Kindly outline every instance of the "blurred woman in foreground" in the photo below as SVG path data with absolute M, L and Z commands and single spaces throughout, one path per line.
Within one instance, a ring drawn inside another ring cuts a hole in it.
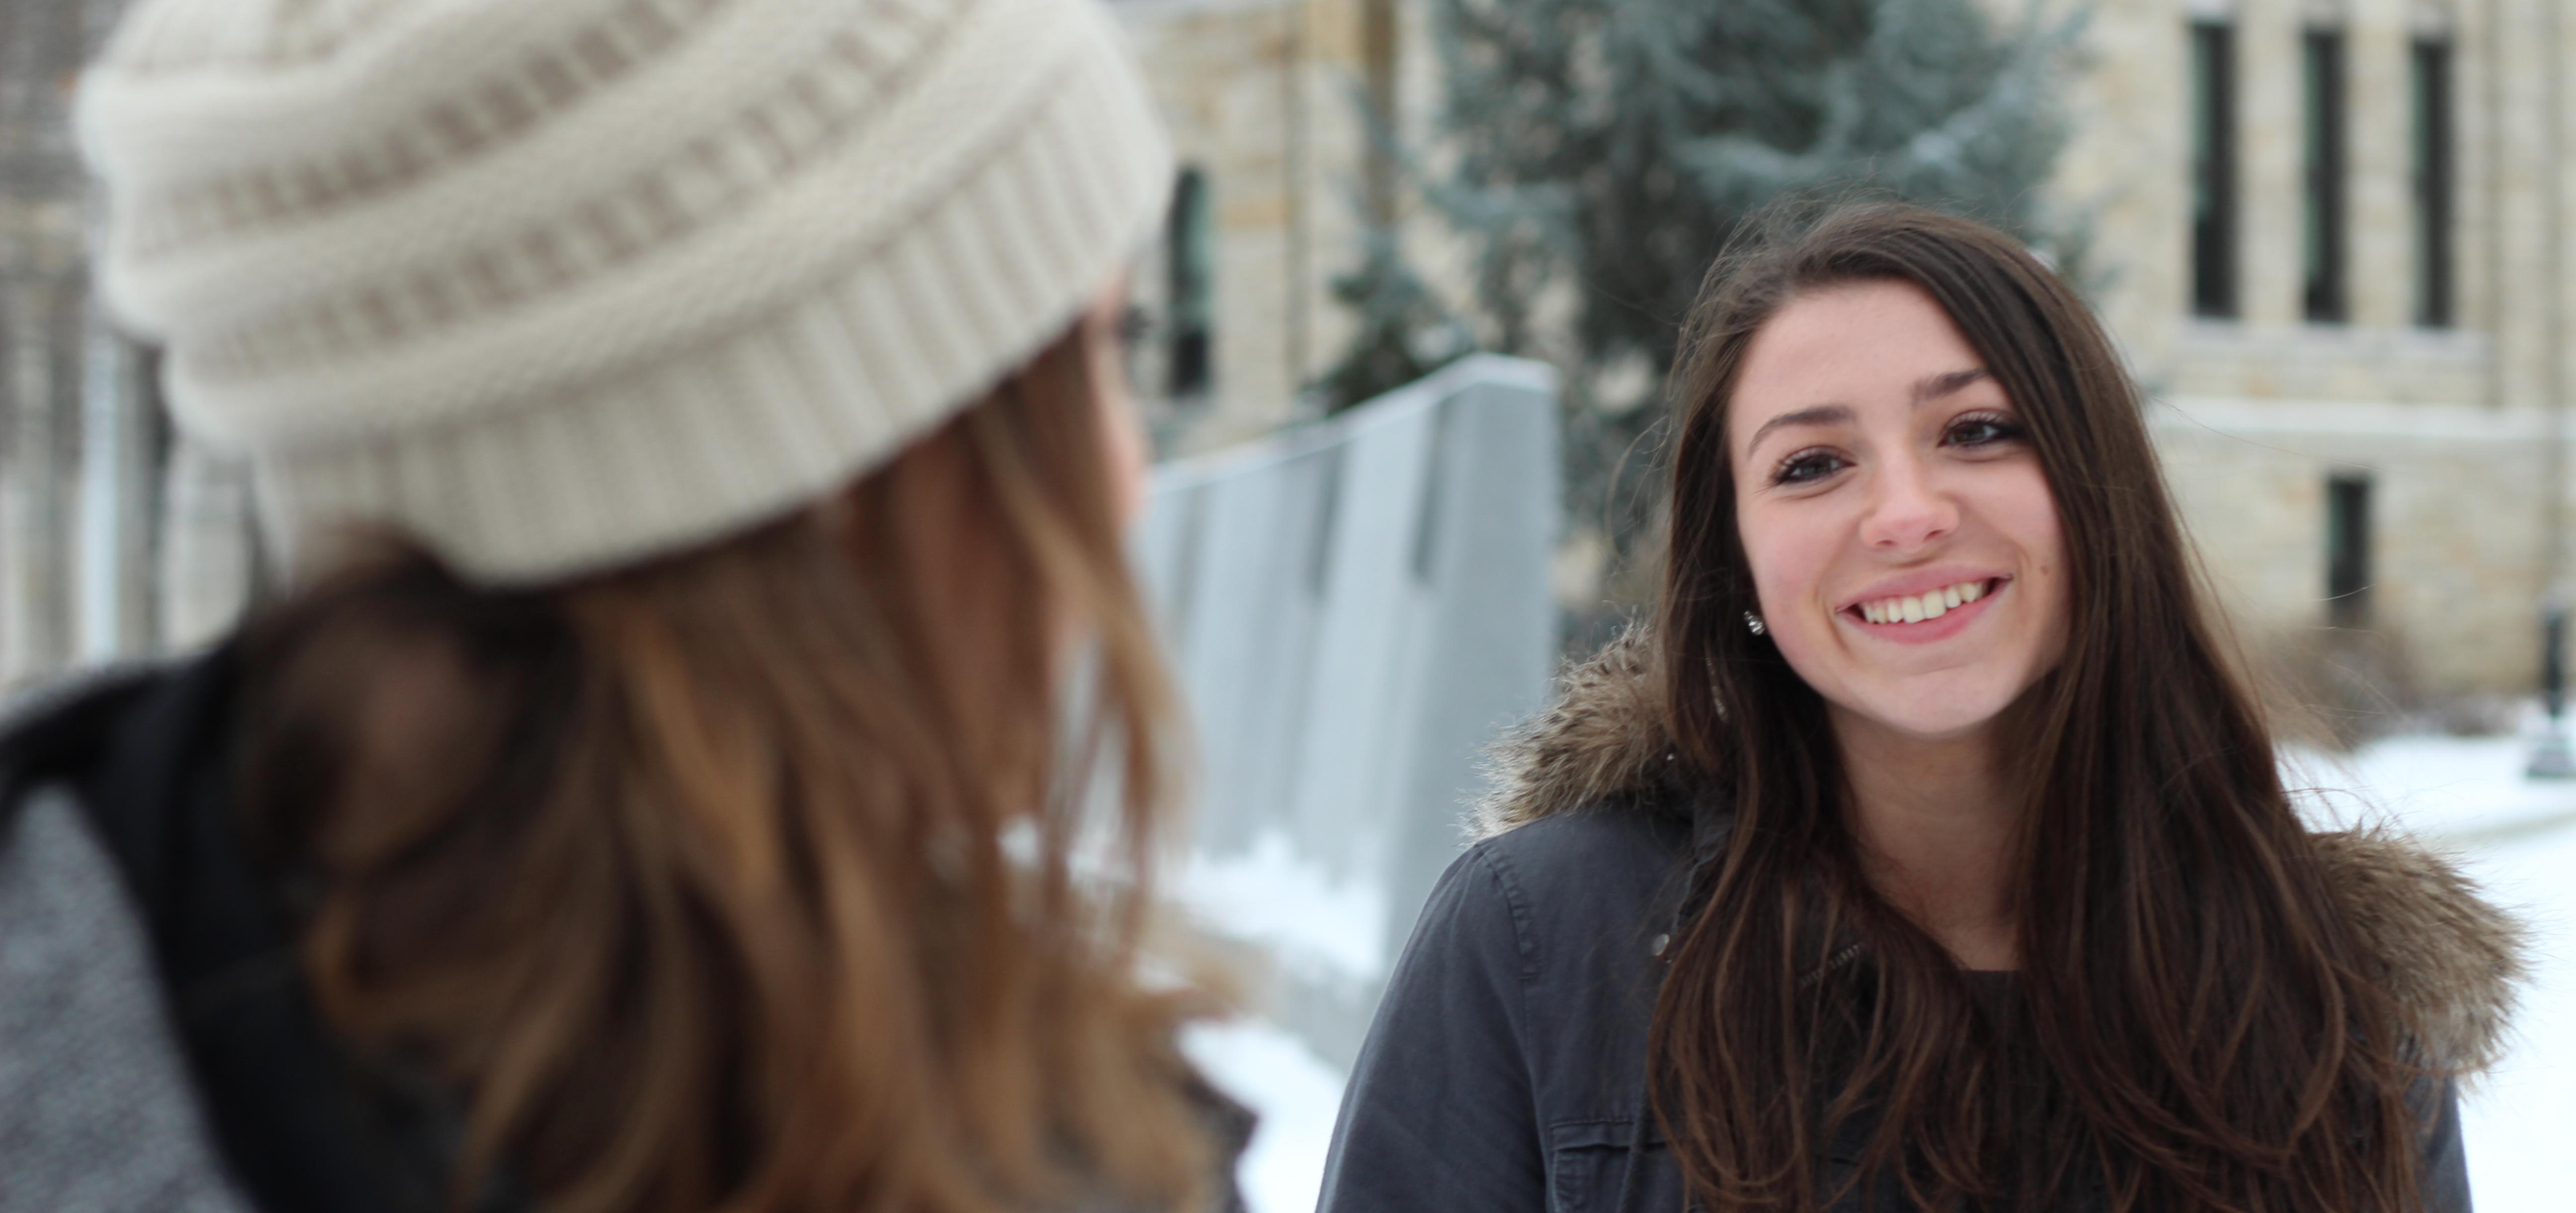
M 206 658 L 89 688 L 26 716 L 0 749 L 0 1013 L 14 1065 L 0 1069 L 0 1207 L 944 1211 L 1213 1208 L 1230 1191 L 1209 1129 L 1240 1130 L 1173 1051 L 1179 999 L 1138 988 L 1135 953 L 1163 800 L 1169 703 L 1120 544 L 1142 469 L 1112 329 L 1122 262 L 1152 231 L 1172 173 L 1167 147 L 1111 22 L 1090 0 L 425 0 L 391 5 L 145 0 L 83 82 L 79 131 L 112 203 L 102 281 L 121 314 L 168 345 L 170 396 L 184 435 L 252 460 L 271 537 L 290 554 L 298 588 Z M 1124 871 L 1076 882 L 1069 861 L 1108 836 Z M 1095 775 L 1115 776 L 1117 819 L 1082 820 Z
M 1958 218 L 1887 205 L 1849 209 L 1751 242 L 1712 273 L 1675 374 L 1670 543 L 1657 619 L 1566 676 L 1564 701 L 1507 749 L 1480 843 L 1454 866 L 1427 905 L 1351 1081 L 1325 1186 L 1326 1213 L 1709 1210 L 2466 1213 L 2467 1181 L 2452 1080 L 2496 1056 L 2518 969 L 2517 930 L 2442 860 L 2395 836 L 2309 832 L 2282 785 L 2269 729 L 2209 608 L 2120 358 L 2077 294 L 2010 237 Z

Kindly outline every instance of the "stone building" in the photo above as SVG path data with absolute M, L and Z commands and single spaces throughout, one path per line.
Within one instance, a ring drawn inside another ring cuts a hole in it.
M 77 663 L 194 643 L 216 634 L 238 614 L 258 575 L 243 474 L 191 451 L 174 451 L 159 405 L 152 356 L 109 325 L 93 295 L 83 252 L 95 204 L 72 144 L 67 117 L 80 66 L 105 38 L 125 0 L 0 0 L 0 690 Z
M 1141 261 L 1130 291 L 1150 325 L 1134 369 L 1164 450 L 1184 453 L 1240 441 L 1313 414 L 1301 391 L 1335 361 L 1350 337 L 1351 320 L 1331 295 L 1332 278 L 1352 268 L 1367 224 L 1392 218 L 1396 203 L 1392 161 L 1372 134 L 1367 113 L 1402 113 L 1427 101 L 1431 74 L 1419 0 L 1112 0 L 1164 104 L 1183 165 L 1165 240 Z
M 2543 594 L 2570 581 L 2568 450 L 2576 373 L 2576 12 L 2562 0 L 2093 0 L 2082 69 L 2067 95 L 2076 129 L 2054 189 L 2066 209 L 2091 217 L 2098 302 L 2155 400 L 2153 423 L 2211 573 L 2252 647 L 2275 652 L 2337 647 L 2336 634 L 2369 633 L 2381 680 L 2433 694 L 2529 690 L 2536 673 Z M 1354 260 L 1363 205 L 1394 206 L 1353 99 L 1373 96 L 1415 130 L 1433 88 L 1422 0 L 1121 0 L 1212 208 L 1216 406 L 1170 405 L 1166 427 L 1185 446 L 1230 439 L 1298 416 L 1297 389 L 1329 365 L 1349 330 L 1327 284 Z M 2021 19 L 2021 0 L 1993 0 L 1999 21 Z
M 2069 202 L 2097 208 L 2101 257 L 2113 274 L 2099 301 L 2157 402 L 2153 422 L 2197 540 L 2252 643 L 2272 644 L 2323 628 L 2371 630 L 2387 641 L 2394 674 L 2435 695 L 2471 690 L 2528 691 L 2537 676 L 2542 601 L 2569 586 L 2569 452 L 2576 322 L 2576 14 L 2561 0 L 2102 0 L 2091 35 L 2095 58 L 2074 92 L 2078 135 L 2062 165 L 2059 189 Z

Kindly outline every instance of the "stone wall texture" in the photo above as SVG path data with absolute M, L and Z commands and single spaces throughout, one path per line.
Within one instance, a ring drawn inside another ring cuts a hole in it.
M 2569 575 L 2566 480 L 2572 337 L 2570 234 L 2576 230 L 2576 19 L 2559 0 L 2103 0 L 2090 36 L 2094 59 L 2072 95 L 2077 133 L 2057 185 L 2068 205 L 2096 208 L 2099 261 L 2109 272 L 2096 298 L 2156 402 L 2153 420 L 2173 480 L 2215 579 L 2250 638 L 2325 626 L 2326 478 L 2360 474 L 2373 482 L 2372 625 L 2399 638 L 2425 691 L 2529 691 L 2536 678 L 2542 598 Z M 2189 315 L 2188 22 L 2226 20 L 2237 31 L 2241 318 L 2214 322 Z M 2347 69 L 2348 322 L 2309 324 L 2301 310 L 2301 34 L 2312 27 L 2343 31 Z M 2410 45 L 2429 35 L 2453 46 L 2455 325 L 2439 331 L 2413 327 L 2417 266 L 2411 172 Z

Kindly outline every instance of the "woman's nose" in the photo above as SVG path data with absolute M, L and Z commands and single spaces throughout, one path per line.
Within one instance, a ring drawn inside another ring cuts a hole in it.
M 1909 555 L 1949 534 L 1958 525 L 1958 508 L 1946 493 L 1940 492 L 1925 469 L 1912 461 L 1900 460 L 1884 465 L 1873 479 L 1868 511 L 1863 520 L 1861 538 L 1873 548 Z

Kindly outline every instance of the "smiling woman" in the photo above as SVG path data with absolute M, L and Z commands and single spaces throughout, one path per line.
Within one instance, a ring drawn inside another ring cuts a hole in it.
M 1673 382 L 1672 535 L 1658 620 L 1567 675 L 1565 700 L 1505 748 L 1479 842 L 1434 892 L 1354 1074 L 1326 1183 L 1325 1209 L 2144 1210 L 2466 1211 L 2469 1201 L 2450 1079 L 2492 1059 L 2519 968 L 2517 930 L 2440 860 L 2397 838 L 2308 833 L 2280 784 L 2268 729 L 2199 586 L 2128 376 L 2079 296 L 2011 238 L 1965 220 L 1898 206 L 1843 210 L 1747 244 L 1711 275 Z
M 2466 1207 L 2453 1120 L 2438 1086 L 2418 1081 L 2466 1061 L 2433 1054 L 2353 923 L 2389 907 L 2359 903 L 2294 815 L 2273 768 L 2268 730 L 2207 608 L 2140 416 L 2140 395 L 2082 300 L 2010 238 L 1962 220 L 1894 207 L 1848 212 L 1748 253 L 1700 307 L 1678 389 L 1674 548 L 1661 616 L 1669 710 L 1681 759 L 1729 791 L 1736 854 L 1707 878 L 1654 1015 L 1653 1051 L 1668 1067 L 1656 1096 L 1691 1187 L 1734 1205 L 1797 1207 L 1808 1134 L 1851 1134 L 1861 1184 L 1891 1182 L 1928 1208 L 1992 1199 L 2013 1207 L 2400 1209 Z M 1839 1013 L 1784 1013 L 1780 972 L 1852 999 Z M 1725 627 L 1727 602 L 1750 594 L 1768 623 L 1768 644 Z M 1962 972 L 2013 970 L 1988 1006 Z M 1827 974 L 1826 961 L 1856 943 L 1868 961 Z

